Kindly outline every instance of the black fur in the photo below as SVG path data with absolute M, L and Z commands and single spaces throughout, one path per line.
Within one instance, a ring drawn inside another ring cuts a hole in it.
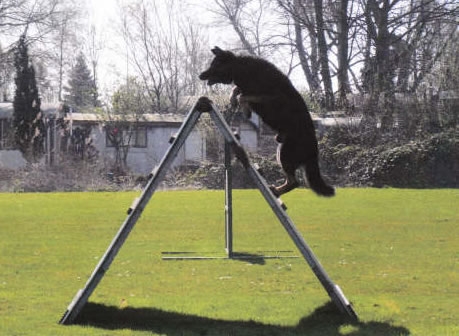
M 247 56 L 238 56 L 229 51 L 225 51 L 215 47 L 212 51 L 215 56 L 209 68 L 200 75 L 200 80 L 207 80 L 209 86 L 218 83 L 236 85 L 237 89 L 233 90 L 233 95 L 239 95 L 239 104 L 248 106 L 261 117 L 263 121 L 278 133 L 276 139 L 280 142 L 278 150 L 278 159 L 287 176 L 286 182 L 282 185 L 271 189 L 277 196 L 294 189 L 299 185 L 294 173 L 299 167 L 304 167 L 309 185 L 317 194 L 324 196 L 334 196 L 334 188 L 325 183 L 320 173 L 318 162 L 318 147 L 312 120 L 304 100 L 288 78 L 272 64 L 263 59 Z

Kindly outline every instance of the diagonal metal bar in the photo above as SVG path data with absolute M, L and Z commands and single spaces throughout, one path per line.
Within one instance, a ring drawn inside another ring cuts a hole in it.
M 279 220 L 289 235 L 332 300 L 341 311 L 347 314 L 353 319 L 358 319 L 357 315 L 349 301 L 347 299 L 338 285 L 334 284 L 319 261 L 298 230 L 286 212 L 282 207 L 282 203 L 274 195 L 271 191 L 265 180 L 250 162 L 245 151 L 237 139 L 233 134 L 221 114 L 217 112 L 217 108 L 212 104 L 212 108 L 210 112 L 211 117 L 225 138 L 226 142 L 230 144 L 236 156 L 241 162 L 250 176 L 257 186 Z
M 150 176 L 149 180 L 140 197 L 136 200 L 135 204 L 128 211 L 128 215 L 124 222 L 90 277 L 84 288 L 79 290 L 59 322 L 61 324 L 71 324 L 76 318 L 103 277 L 130 233 L 159 184 L 164 178 L 173 161 L 179 152 L 185 141 L 201 115 L 202 103 L 200 99 L 192 108 L 180 129 L 175 140 L 169 148 L 158 167 Z

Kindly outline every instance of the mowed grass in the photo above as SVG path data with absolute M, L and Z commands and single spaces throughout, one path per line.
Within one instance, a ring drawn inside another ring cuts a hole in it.
M 340 286 L 360 317 L 360 323 L 350 322 L 338 312 L 303 258 L 232 260 L 163 261 L 162 252 L 178 251 L 220 256 L 224 254 L 224 193 L 220 191 L 187 191 L 157 192 L 106 274 L 81 313 L 77 325 L 63 326 L 57 323 L 78 290 L 83 287 L 125 218 L 126 210 L 138 193 L 86 193 L 0 194 L 0 335 L 346 335 L 459 335 L 459 190 L 343 189 L 339 189 L 335 199 L 322 199 L 307 190 L 298 190 L 283 196 L 290 216 L 334 282 Z M 261 257 L 283 251 L 299 256 L 292 242 L 257 190 L 235 190 L 234 195 L 234 251 Z

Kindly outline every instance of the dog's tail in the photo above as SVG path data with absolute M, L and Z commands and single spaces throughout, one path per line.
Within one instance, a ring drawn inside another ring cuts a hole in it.
M 305 165 L 305 172 L 306 178 L 311 189 L 320 196 L 331 197 L 335 195 L 335 189 L 327 184 L 326 183 L 321 176 L 317 159 L 313 159 L 308 161 Z

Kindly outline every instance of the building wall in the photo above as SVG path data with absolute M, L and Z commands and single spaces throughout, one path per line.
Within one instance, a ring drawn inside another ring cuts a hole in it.
M 0 169 L 5 169 L 14 170 L 18 169 L 23 168 L 27 165 L 27 162 L 23 157 L 22 153 L 18 150 L 0 150 Z
M 147 127 L 147 147 L 141 148 L 133 147 L 129 148 L 127 160 L 128 167 L 133 173 L 142 174 L 148 174 L 160 163 L 164 155 L 170 146 L 169 140 L 171 136 L 178 132 L 179 127 L 169 126 L 163 126 L 159 127 Z M 173 164 L 175 166 L 182 165 L 189 162 L 196 161 L 200 161 L 205 159 L 205 142 L 202 136 L 198 130 L 193 130 L 177 156 Z M 92 126 L 91 136 L 93 140 L 93 144 L 99 153 L 99 156 L 114 162 L 115 160 L 115 148 L 107 146 L 105 131 L 97 126 Z

